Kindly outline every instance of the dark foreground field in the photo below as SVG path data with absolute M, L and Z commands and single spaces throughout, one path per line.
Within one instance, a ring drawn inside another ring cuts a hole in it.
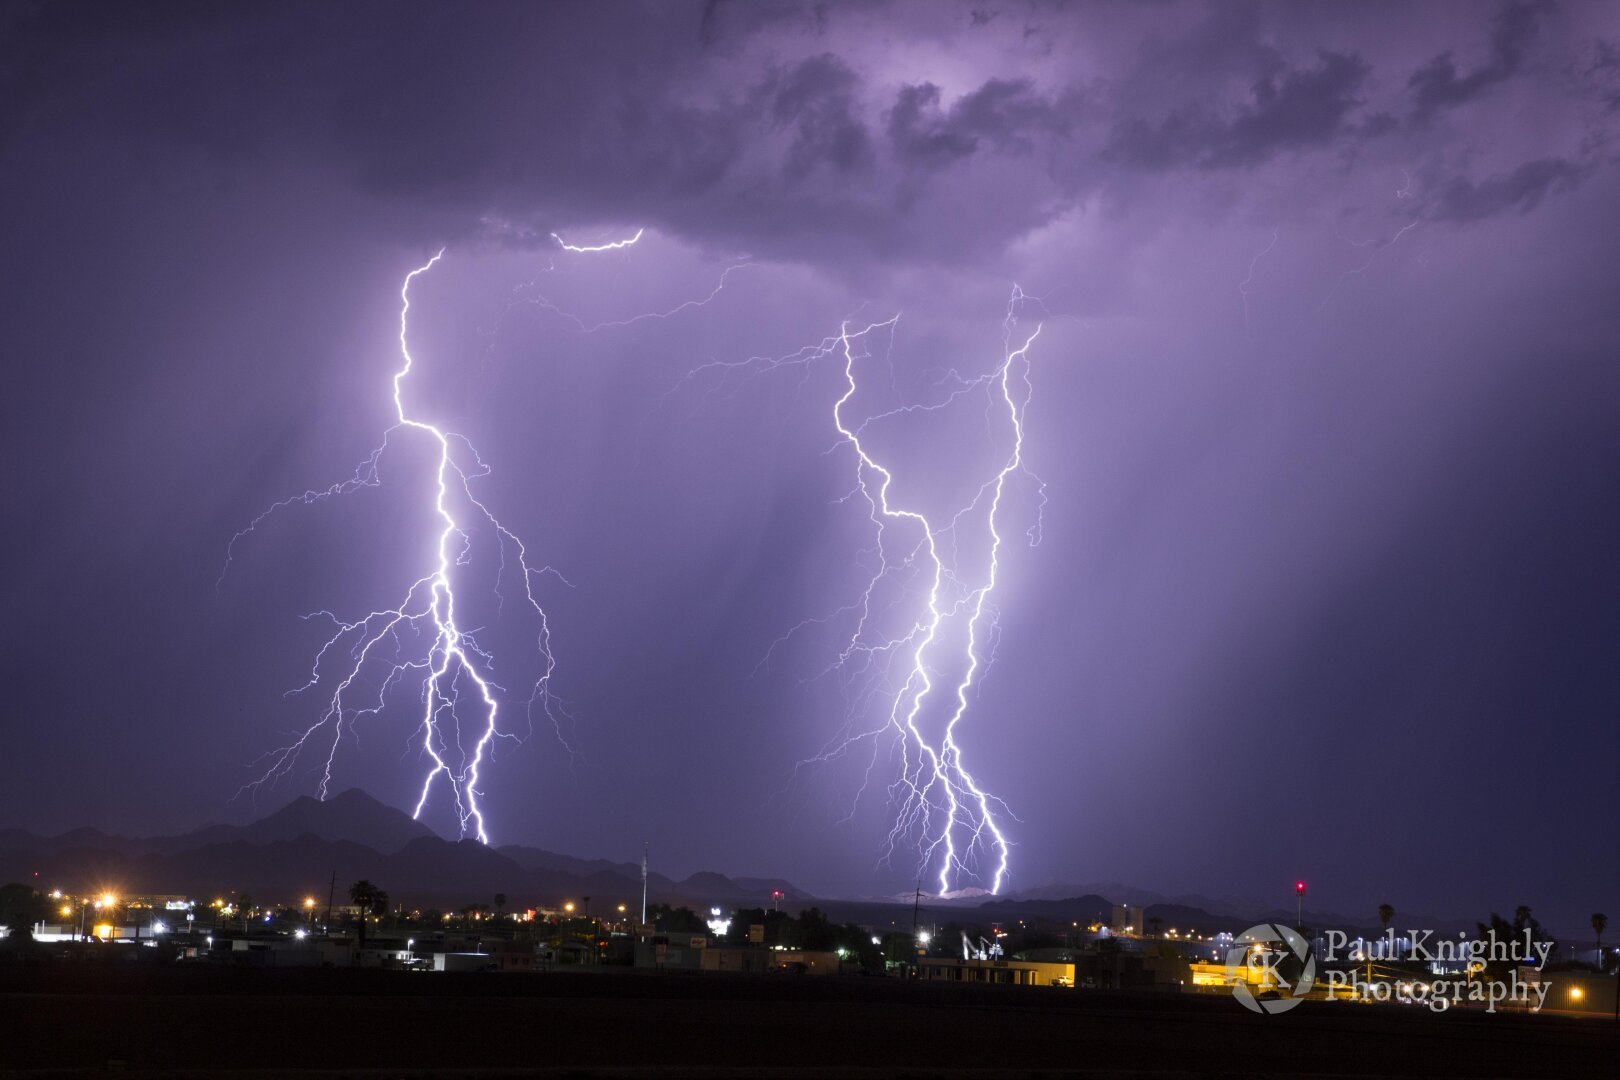
M 1227 997 L 1130 996 L 1078 990 L 904 983 L 888 979 L 691 976 L 604 972 L 519 975 L 205 969 L 106 970 L 65 966 L 0 973 L 0 1073 L 45 1076 L 99 1075 L 110 1068 L 144 1076 L 501 1077 L 877 1077 L 1086 1075 L 1099 1077 L 1312 1076 L 1511 1077 L 1620 1076 L 1620 1033 L 1610 1021 L 1453 1012 L 1438 1016 L 1419 1009 L 1308 1002 L 1278 1017 L 1252 1015 Z

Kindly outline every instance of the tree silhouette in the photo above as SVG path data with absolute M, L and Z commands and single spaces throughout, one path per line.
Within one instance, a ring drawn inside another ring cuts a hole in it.
M 685 906 L 673 907 L 667 904 L 656 904 L 649 908 L 648 917 L 660 931 L 667 933 L 701 933 L 706 927 L 702 919 L 691 909 Z
M 830 951 L 836 947 L 836 936 L 834 928 L 827 916 L 817 907 L 811 907 L 799 913 L 799 925 L 802 948 L 813 951 Z
M 359 948 L 365 949 L 367 922 L 368 916 L 380 916 L 387 910 L 388 894 L 365 878 L 351 885 L 349 893 L 352 902 L 359 910 Z
M 508 898 L 505 893 L 499 892 L 494 895 L 494 908 L 497 915 L 503 914 Z
M 27 884 L 12 883 L 0 887 L 0 926 L 8 926 L 11 930 L 11 938 L 20 943 L 31 936 L 33 924 L 45 920 L 49 907 L 44 897 Z
M 1538 943 L 1547 940 L 1538 921 L 1533 918 L 1529 907 L 1521 905 L 1516 908 L 1513 922 L 1509 923 L 1498 914 L 1493 912 L 1488 923 L 1478 923 L 1478 935 L 1482 940 L 1493 934 L 1498 941 L 1514 941 L 1523 938 L 1528 930 L 1532 949 Z M 1510 959 L 1504 961 L 1486 960 L 1483 965 L 1490 978 L 1502 978 L 1507 970 L 1517 961 Z
M 1597 963 L 1598 969 L 1601 973 L 1605 968 L 1602 952 L 1602 936 L 1607 926 L 1607 915 L 1602 913 L 1593 913 L 1591 917 L 1591 925 L 1595 933 L 1596 939 Z

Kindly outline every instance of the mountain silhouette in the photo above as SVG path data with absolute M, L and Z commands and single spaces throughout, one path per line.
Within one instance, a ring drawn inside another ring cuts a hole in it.
M 392 900 L 413 906 L 455 909 L 506 895 L 510 910 L 592 898 L 592 909 L 603 914 L 619 903 L 639 907 L 642 886 L 640 864 L 578 857 L 515 845 L 495 849 L 472 840 L 448 841 L 400 810 L 382 803 L 357 788 L 322 801 L 304 795 L 249 825 L 213 825 L 174 836 L 132 838 L 81 828 L 47 838 L 16 829 L 0 830 L 0 880 L 30 881 L 76 894 L 110 890 L 125 895 L 185 895 L 199 900 L 251 893 L 259 903 L 298 905 L 308 896 L 324 903 L 335 877 L 340 900 L 351 882 L 365 877 L 389 892 Z M 649 901 L 704 907 L 712 905 L 768 906 L 773 888 L 796 901 L 809 895 L 780 879 L 734 878 L 702 871 L 680 882 L 655 872 L 648 877 Z

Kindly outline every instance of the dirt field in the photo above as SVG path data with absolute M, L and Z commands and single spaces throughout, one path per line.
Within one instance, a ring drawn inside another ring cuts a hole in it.
M 334 970 L 122 969 L 60 967 L 0 972 L 0 1074 L 53 1076 L 101 1075 L 109 1068 L 140 1076 L 569 1077 L 996 1077 L 1074 1075 L 1102 1077 L 1307 1076 L 1521 1077 L 1620 1076 L 1620 1030 L 1608 1021 L 1516 1016 L 1309 1002 L 1279 1017 L 1253 1015 L 1226 997 L 1124 995 L 1075 990 L 907 983 L 877 978 L 738 977 L 617 972 L 445 975 Z

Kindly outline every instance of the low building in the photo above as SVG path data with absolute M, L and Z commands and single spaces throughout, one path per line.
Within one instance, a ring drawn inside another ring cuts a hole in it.
M 654 935 L 634 943 L 634 965 L 639 968 L 672 971 L 750 973 L 779 973 L 815 975 L 838 974 L 843 963 L 835 952 L 761 947 L 757 945 L 740 946 L 714 945 L 703 935 Z
M 1540 987 L 1545 996 L 1540 1010 L 1545 1012 L 1607 1016 L 1620 1015 L 1616 1008 L 1616 996 L 1620 989 L 1620 976 L 1599 973 L 1589 970 L 1538 970 L 1521 966 L 1517 971 L 1517 979 L 1521 984 Z
M 1111 930 L 1115 935 L 1140 935 L 1144 933 L 1144 909 L 1140 906 L 1115 904 L 1112 909 Z
M 787 949 L 766 950 L 758 950 L 768 957 L 770 970 L 792 974 L 825 975 L 841 973 L 843 962 L 836 952 Z
M 984 960 L 953 958 L 922 957 L 917 962 L 919 978 L 930 981 L 972 982 L 1032 986 L 1074 986 L 1076 968 L 1073 963 L 994 959 Z
M 262 967 L 349 967 L 355 963 L 355 952 L 352 940 L 340 938 L 291 938 L 283 936 L 258 936 L 232 939 L 225 960 L 234 965 Z
M 433 954 L 433 972 L 492 972 L 500 969 L 498 958 L 489 953 L 442 952 Z
M 1192 972 L 1188 961 L 1180 957 L 1151 955 L 1134 952 L 1109 950 L 1079 953 L 1076 958 L 1077 985 L 1085 988 L 1108 989 L 1148 989 L 1177 991 L 1192 984 Z

